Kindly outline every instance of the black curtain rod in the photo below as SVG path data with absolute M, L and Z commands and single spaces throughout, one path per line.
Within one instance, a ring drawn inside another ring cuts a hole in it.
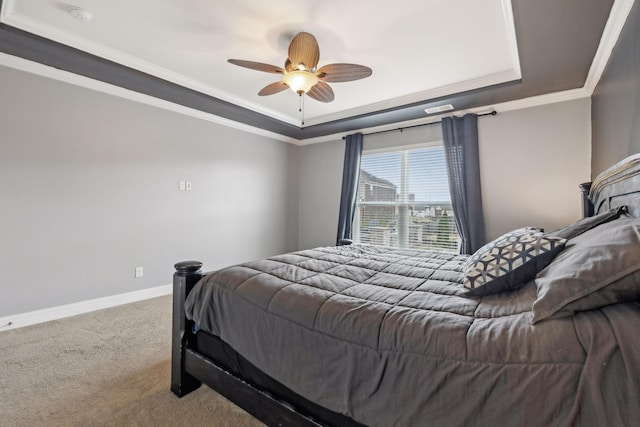
M 402 132 L 405 129 L 409 129 L 419 127 L 432 125 L 441 123 L 441 119 L 440 121 L 431 122 L 404 127 L 399 127 L 399 128 L 383 130 L 364 134 L 362 135 L 372 135 L 389 132 L 394 131 L 398 131 Z M 478 114 L 477 116 L 479 117 L 491 115 L 494 116 L 498 114 L 495 110 L 487 113 Z M 346 136 L 343 136 L 342 139 L 346 139 Z

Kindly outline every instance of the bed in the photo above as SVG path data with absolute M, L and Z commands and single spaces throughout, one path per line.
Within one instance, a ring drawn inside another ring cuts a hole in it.
M 640 324 L 640 156 L 632 156 L 604 171 L 590 185 L 582 184 L 584 219 L 548 233 L 530 226 L 507 233 L 471 255 L 354 245 L 318 248 L 285 254 L 204 274 L 197 260 L 175 264 L 171 391 L 182 397 L 204 383 L 270 426 L 291 426 L 532 425 L 635 425 L 640 415 L 640 340 L 636 339 Z

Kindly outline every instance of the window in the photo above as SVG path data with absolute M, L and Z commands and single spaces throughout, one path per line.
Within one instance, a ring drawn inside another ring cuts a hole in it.
M 404 248 L 429 249 L 458 251 L 459 240 L 449 192 L 444 150 L 441 144 L 422 147 L 380 152 L 376 151 L 365 152 L 362 157 L 357 200 L 353 228 L 353 240 L 356 242 Z

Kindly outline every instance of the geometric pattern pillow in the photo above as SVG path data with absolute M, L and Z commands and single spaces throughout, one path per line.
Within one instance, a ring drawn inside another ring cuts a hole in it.
M 545 235 L 541 229 L 528 227 L 511 231 L 503 235 L 479 249 L 466 262 L 464 268 L 465 277 L 463 283 L 469 295 L 480 296 L 516 289 L 522 286 L 550 263 L 553 259 L 564 247 L 567 241 L 563 238 Z

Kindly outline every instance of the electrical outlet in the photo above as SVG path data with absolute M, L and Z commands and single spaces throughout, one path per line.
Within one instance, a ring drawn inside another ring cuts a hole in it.
M 191 191 L 192 189 L 192 183 L 190 181 L 186 181 L 186 191 Z
M 143 276 L 143 267 L 136 267 L 135 270 L 135 278 L 142 278 Z
M 185 181 L 179 181 L 179 190 L 181 191 L 185 191 L 185 187 L 186 187 Z

